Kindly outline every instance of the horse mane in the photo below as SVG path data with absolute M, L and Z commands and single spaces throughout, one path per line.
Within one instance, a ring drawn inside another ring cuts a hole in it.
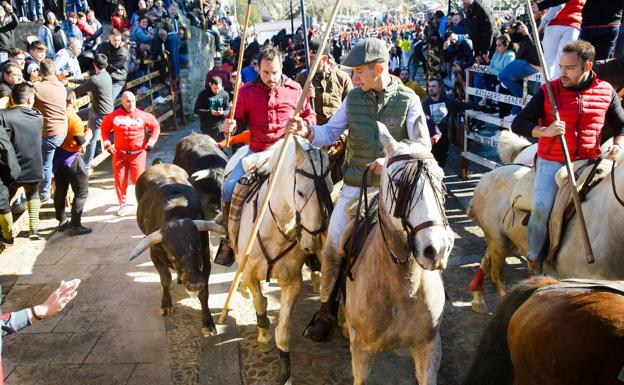
M 471 366 L 462 385 L 481 385 L 486 384 L 513 385 L 514 373 L 508 346 L 507 335 L 509 323 L 513 315 L 520 306 L 529 299 L 534 292 L 541 287 L 558 283 L 556 279 L 550 277 L 538 276 L 520 282 L 500 303 L 482 335 Z
M 527 139 L 508 130 L 503 130 L 500 132 L 499 143 L 497 147 L 497 152 L 504 164 L 512 164 L 518 155 L 526 148 L 532 145 Z

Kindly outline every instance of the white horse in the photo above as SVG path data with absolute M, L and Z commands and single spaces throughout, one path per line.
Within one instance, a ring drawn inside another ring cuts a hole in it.
M 317 253 L 321 247 L 321 235 L 325 230 L 331 204 L 332 181 L 329 172 L 329 162 L 326 153 L 310 145 L 307 141 L 296 137 L 288 143 L 284 163 L 278 175 L 271 174 L 271 178 L 279 178 L 276 187 L 273 191 L 269 201 L 269 208 L 263 218 L 259 232 L 242 274 L 241 291 L 247 298 L 247 290 L 252 294 L 254 306 L 257 316 L 259 350 L 268 351 L 271 338 L 269 331 L 270 323 L 266 313 L 267 309 L 267 300 L 261 290 L 261 281 L 276 278 L 281 289 L 279 320 L 275 331 L 276 345 L 280 353 L 281 369 L 280 385 L 290 383 L 290 370 L 289 339 L 291 314 L 302 284 L 302 268 L 307 255 Z M 265 196 L 268 185 L 268 181 L 259 189 L 257 204 L 253 200 L 243 206 L 237 244 L 235 249 L 238 264 L 255 220 L 254 216 Z M 275 151 L 266 166 L 270 170 L 275 164 L 279 151 Z M 272 146 L 279 149 L 284 141 L 279 141 Z
M 527 227 L 522 224 L 525 213 L 511 207 L 510 197 L 516 182 L 532 170 L 519 164 L 515 159 L 512 164 L 498 168 L 484 175 L 477 185 L 467 213 L 482 229 L 486 238 L 487 246 L 481 265 L 470 285 L 470 289 L 473 295 L 472 306 L 476 312 L 486 312 L 486 305 L 482 293 L 484 275 L 490 277 L 500 296 L 504 296 L 506 292 L 503 271 L 506 257 L 527 255 Z M 551 269 L 561 278 L 624 279 L 624 249 L 620 244 L 621 229 L 624 224 L 624 208 L 616 197 L 624 195 L 624 168 L 615 166 L 614 172 L 615 190 L 612 186 L 611 176 L 606 177 L 590 191 L 582 207 L 596 262 L 592 264 L 587 263 L 577 218 L 573 217 L 563 233 L 555 266 L 545 266 Z M 521 147 L 525 145 L 523 138 L 518 137 L 508 141 L 503 145 Z M 525 153 L 534 150 L 532 146 L 521 151 Z M 603 149 L 610 143 L 603 144 Z
M 383 125 L 379 124 L 380 139 L 383 144 L 387 157 L 380 184 L 378 223 L 373 227 L 351 271 L 354 281 L 347 279 L 346 288 L 345 314 L 349 330 L 354 384 L 365 384 L 373 355 L 378 352 L 406 347 L 410 349 L 415 363 L 417 380 L 420 385 L 435 385 L 441 358 L 441 344 L 439 331 L 445 300 L 444 288 L 440 271 L 445 268 L 454 242 L 453 232 L 448 225 L 444 210 L 444 188 L 442 183 L 443 173 L 427 148 L 420 143 L 396 142 Z

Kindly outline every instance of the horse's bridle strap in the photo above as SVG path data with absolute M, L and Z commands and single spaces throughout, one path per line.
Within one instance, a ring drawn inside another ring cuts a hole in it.
M 436 226 L 441 226 L 445 227 L 448 226 L 448 222 L 444 221 L 434 220 L 429 220 L 431 221 L 426 221 L 411 229 L 410 232 L 411 233 L 413 237 L 414 236 L 420 231 L 426 228 Z
M 399 155 L 389 158 L 386 164 L 386 167 L 388 167 L 394 163 L 399 161 L 414 160 L 418 160 L 433 159 L 433 158 L 432 154 L 431 156 L 423 154 L 418 154 L 412 153 L 408 154 Z

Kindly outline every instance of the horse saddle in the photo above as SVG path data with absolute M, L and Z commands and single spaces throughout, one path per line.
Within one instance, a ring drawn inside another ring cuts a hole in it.
M 263 151 L 251 154 L 250 155 L 248 146 L 243 146 L 235 153 L 232 156 L 228 161 L 224 170 L 224 175 L 227 176 L 235 168 L 238 163 L 242 161 L 243 170 L 248 173 L 255 170 L 260 171 L 264 171 L 271 168 L 271 161 L 274 150 L 274 146 L 272 146 Z
M 586 188 L 594 186 L 610 172 L 611 166 L 611 161 L 606 160 L 600 161 L 592 173 L 592 167 L 587 167 L 595 165 L 596 159 L 590 159 L 588 160 L 580 160 L 573 162 L 573 168 L 575 173 L 577 184 L 577 188 L 580 194 L 585 184 L 589 185 Z M 533 189 L 535 174 L 535 168 L 533 167 L 532 171 L 526 174 L 516 182 L 512 191 L 510 198 L 510 202 L 513 208 L 523 211 L 531 211 L 533 203 Z M 568 184 L 567 170 L 564 165 L 555 175 L 555 180 L 560 190 Z
M 255 199 L 257 202 L 258 193 L 263 184 L 267 181 L 270 175 L 269 173 L 252 170 L 239 180 L 234 190 L 231 201 L 228 222 L 228 233 L 231 247 L 233 248 L 235 253 L 237 253 L 238 241 L 242 211 L 245 204 Z M 254 204 L 254 210 L 257 210 L 257 204 Z M 254 217 L 257 215 L 254 211 Z
M 589 290 L 594 291 L 606 291 L 621 295 L 624 295 L 624 281 L 595 280 L 589 279 L 565 279 L 567 280 L 562 280 L 557 284 L 545 286 L 538 289 L 536 293 L 548 291 L 578 291 L 580 290 L 585 291 Z
M 555 200 L 549 219 L 548 244 L 546 251 L 546 262 L 554 264 L 557 252 L 561 243 L 561 239 L 565 226 L 574 215 L 574 209 L 572 189 L 568 181 L 568 175 L 565 165 L 556 173 L 555 180 L 559 188 Z M 612 161 L 601 158 L 576 161 L 572 163 L 576 177 L 578 193 L 581 201 L 585 201 L 588 192 L 611 173 Z M 513 208 L 527 212 L 527 216 L 522 224 L 527 226 L 533 202 L 533 186 L 535 174 L 533 169 L 519 180 L 512 191 L 511 198 L 511 204 Z

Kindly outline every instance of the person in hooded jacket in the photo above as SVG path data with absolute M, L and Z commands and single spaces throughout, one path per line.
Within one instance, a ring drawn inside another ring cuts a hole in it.
M 38 190 L 39 184 L 43 179 L 43 167 L 41 147 L 43 124 L 43 115 L 33 107 L 35 100 L 33 87 L 25 83 L 15 84 L 11 92 L 13 107 L 5 110 L 0 110 L 0 125 L 5 128 L 10 138 L 16 153 L 21 170 L 20 174 L 9 186 L 9 200 L 0 199 L 0 223 L 3 233 L 7 233 L 12 226 L 12 218 L 9 205 L 10 199 L 17 191 L 19 187 L 23 187 L 26 194 L 28 212 L 29 216 L 30 240 L 40 240 L 39 229 L 39 218 L 40 200 Z

